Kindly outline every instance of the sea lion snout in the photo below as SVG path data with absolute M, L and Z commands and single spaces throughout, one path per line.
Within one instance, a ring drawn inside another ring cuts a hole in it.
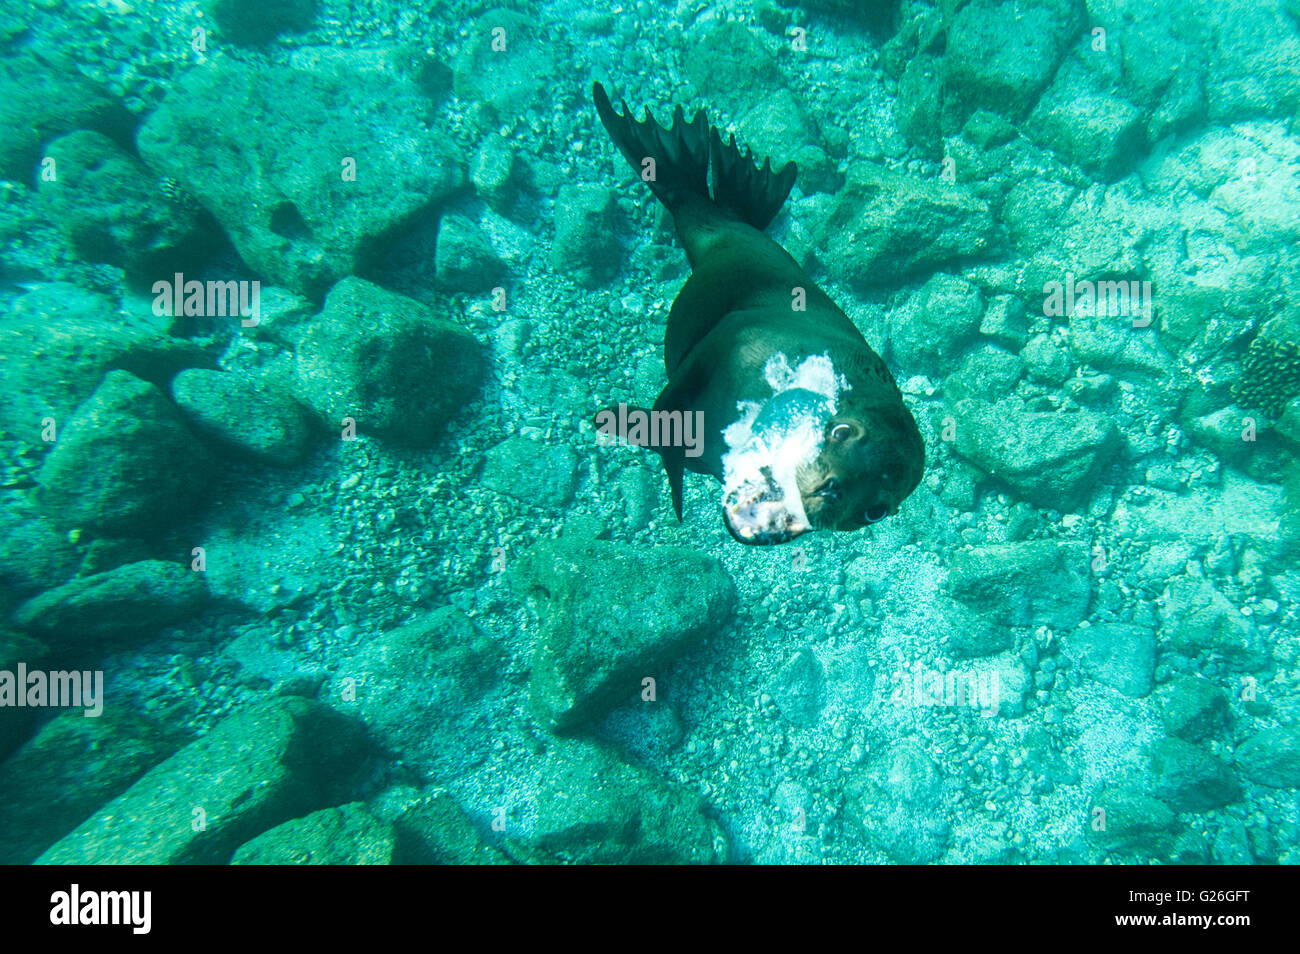
M 804 497 L 804 505 L 811 524 L 820 529 L 853 530 L 878 522 L 893 513 L 919 482 L 924 458 L 923 443 L 910 413 L 899 414 L 877 408 L 869 414 L 838 415 L 828 426 L 827 437 L 817 462 L 818 482 Z

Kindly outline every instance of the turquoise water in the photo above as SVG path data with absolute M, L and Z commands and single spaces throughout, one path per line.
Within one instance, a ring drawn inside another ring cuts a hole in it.
M 1300 558 L 1300 310 L 1300 7 L 1292 0 L 1214 3 L 945 0 L 518 5 L 109 0 L 72 6 L 40 0 L 0 13 L 0 464 L 0 861 L 10 863 L 1295 863 L 1300 829 Z M 591 83 L 666 122 L 679 104 L 777 165 L 797 163 L 795 188 L 768 232 L 851 319 L 891 371 L 926 444 L 925 476 L 893 515 L 860 531 L 814 531 L 773 547 L 741 546 L 722 524 L 720 482 L 688 472 L 680 523 L 657 455 L 598 434 L 593 415 L 619 403 L 649 408 L 664 385 L 664 323 L 690 269 L 669 217 L 599 123 Z

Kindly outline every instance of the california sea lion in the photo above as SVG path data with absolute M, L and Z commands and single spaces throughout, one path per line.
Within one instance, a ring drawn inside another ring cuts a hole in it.
M 683 468 L 711 475 L 723 481 L 723 522 L 742 543 L 780 543 L 811 529 L 855 530 L 893 514 L 919 482 L 924 464 L 924 442 L 891 374 L 854 325 L 784 249 L 763 232 L 784 203 L 797 176 L 793 162 L 774 174 L 768 159 L 760 169 L 749 150 L 742 156 L 733 135 L 726 144 L 701 110 L 688 124 L 680 105 L 668 130 L 647 113 L 644 122 L 633 119 L 625 101 L 619 114 L 598 82 L 592 90 L 596 109 L 612 140 L 671 214 L 693 271 L 669 313 L 663 353 L 668 381 L 651 412 L 703 412 L 703 443 L 689 454 L 680 446 L 657 446 L 670 480 L 674 508 L 681 519 Z

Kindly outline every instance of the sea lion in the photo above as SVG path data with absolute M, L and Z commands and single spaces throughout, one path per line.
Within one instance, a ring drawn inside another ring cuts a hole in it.
M 673 440 L 656 446 L 669 477 L 674 508 L 681 520 L 683 469 L 709 474 L 723 482 L 723 521 L 734 538 L 749 545 L 786 542 L 811 529 L 855 530 L 890 516 L 918 484 L 924 465 L 924 442 L 889 370 L 851 321 L 764 230 L 783 205 L 796 179 L 793 162 L 774 174 L 768 158 L 760 168 L 748 149 L 742 156 L 733 135 L 725 144 L 702 110 L 688 123 L 679 105 L 670 129 L 657 123 L 647 109 L 644 121 L 634 120 L 625 100 L 617 113 L 599 82 L 592 93 L 597 114 L 616 145 L 671 214 L 693 271 L 674 302 L 667 321 L 664 348 L 667 383 L 648 414 L 665 417 L 702 414 L 704 440 L 689 454 Z

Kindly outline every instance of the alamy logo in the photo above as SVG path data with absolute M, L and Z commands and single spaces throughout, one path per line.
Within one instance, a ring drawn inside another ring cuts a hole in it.
M 151 891 L 82 891 L 77 883 L 73 883 L 68 891 L 56 891 L 51 896 L 50 923 L 54 925 L 130 925 L 134 934 L 148 934 L 151 929 Z
M 260 322 L 260 281 L 210 281 L 185 280 L 182 273 L 175 273 L 173 279 L 157 281 L 152 285 L 154 314 L 158 316 L 217 317 L 240 316 L 242 326 L 251 328 Z
M 595 421 L 598 433 L 608 442 L 618 437 L 633 445 L 644 447 L 682 447 L 686 457 L 700 457 L 703 449 L 704 424 L 702 411 L 658 410 L 649 411 L 620 403 L 616 409 L 604 409 L 596 414 Z
M 85 708 L 84 716 L 97 718 L 103 711 L 103 671 L 56 671 L 28 670 L 26 664 L 19 662 L 15 671 L 0 670 L 0 707 L 54 707 Z
M 1131 317 L 1133 327 L 1148 327 L 1152 322 L 1152 283 L 1148 280 L 1085 280 L 1076 282 L 1073 273 L 1067 273 L 1064 282 L 1052 280 L 1043 285 L 1044 299 L 1043 314 L 1048 317 L 1067 317 L 1072 315 L 1106 317 Z

